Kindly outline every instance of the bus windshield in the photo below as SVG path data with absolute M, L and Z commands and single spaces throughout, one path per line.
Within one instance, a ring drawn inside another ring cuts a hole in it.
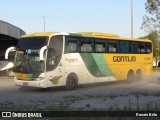
M 39 49 L 44 46 L 47 45 L 48 41 L 48 37 L 42 36 L 40 37 L 33 37 L 21 38 L 18 43 L 18 46 L 16 46 L 20 49 L 24 49 L 22 50 L 27 49 Z
M 28 49 L 26 50 L 18 50 L 16 53 L 14 65 L 14 72 L 24 73 L 26 74 L 36 72 L 44 72 L 44 61 L 40 61 L 39 54 L 40 49 Z
M 25 37 L 20 39 L 17 46 L 17 49 L 15 57 L 14 68 L 14 72 L 18 72 L 28 74 L 28 73 L 39 72 L 44 72 L 45 68 L 44 65 L 44 61 L 41 61 L 39 55 L 40 50 L 43 46 L 47 45 L 48 41 L 48 37 L 46 36 L 37 36 L 39 37 L 35 36 L 37 37 Z

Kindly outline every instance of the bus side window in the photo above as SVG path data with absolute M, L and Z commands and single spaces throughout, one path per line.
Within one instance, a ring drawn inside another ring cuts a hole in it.
M 78 45 L 77 42 L 77 38 L 73 37 L 66 37 L 65 47 L 65 51 L 66 53 L 70 53 L 77 52 Z
M 151 53 L 152 50 L 151 43 L 147 42 L 145 43 L 146 45 L 146 53 Z
M 119 52 L 118 47 L 118 41 L 114 41 L 113 39 L 113 41 L 109 40 L 108 42 L 108 46 L 109 52 L 114 53 Z
M 63 36 L 59 35 L 57 36 L 52 36 L 52 38 L 50 40 L 49 46 L 47 47 L 49 47 L 47 55 L 47 59 L 46 63 L 47 61 L 46 66 L 47 64 L 46 69 L 48 71 L 50 71 L 56 68 L 60 62 L 61 61 L 63 46 Z
M 139 44 L 139 42 L 130 42 L 130 52 L 133 53 L 140 53 Z
M 145 53 L 145 46 L 144 42 L 140 42 L 142 43 L 139 43 L 138 49 L 140 53 Z
M 127 41 L 120 41 L 120 52 L 123 53 L 129 53 L 129 42 Z
M 67 47 L 66 45 L 67 52 L 76 52 L 76 50 L 77 44 L 73 42 L 69 42 L 71 43 L 68 43 Z
M 91 39 L 87 38 L 82 38 L 81 41 L 81 52 L 92 52 L 93 50 L 93 48 L 92 45 L 93 47 Z
M 46 65 L 47 69 L 47 71 L 49 71 L 53 70 L 56 64 L 56 60 L 55 51 L 53 48 L 49 48 L 48 51 L 46 63 L 47 67 Z
M 103 52 L 101 53 L 105 52 L 105 43 L 106 41 L 100 39 L 96 39 L 95 42 L 95 52 L 99 53 L 98 52 L 100 53 Z

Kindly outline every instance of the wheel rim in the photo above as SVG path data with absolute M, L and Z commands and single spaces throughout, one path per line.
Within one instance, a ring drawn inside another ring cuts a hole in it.
M 71 90 L 77 88 L 78 86 L 78 79 L 77 75 L 73 74 L 72 72 L 71 75 L 70 73 L 66 79 L 66 83 L 65 87 L 67 90 Z
M 67 81 L 67 88 L 72 89 L 74 88 L 74 83 L 72 79 L 70 78 L 68 78 Z

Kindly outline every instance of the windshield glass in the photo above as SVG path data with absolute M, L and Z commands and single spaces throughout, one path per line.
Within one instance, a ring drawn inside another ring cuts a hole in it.
M 18 50 L 16 53 L 14 67 L 14 72 L 18 72 L 28 74 L 28 73 L 39 72 L 43 72 L 44 70 L 44 61 L 40 61 L 39 54 L 40 49 L 28 49 L 26 50 Z
M 45 37 L 42 36 L 40 37 L 32 37 L 22 38 L 19 40 L 17 48 L 22 49 L 39 49 L 44 46 L 47 45 L 48 39 L 48 37 L 43 36 Z

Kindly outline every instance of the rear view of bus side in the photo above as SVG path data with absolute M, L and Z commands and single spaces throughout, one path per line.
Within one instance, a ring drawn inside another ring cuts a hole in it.
M 68 89 L 76 88 L 79 84 L 94 83 L 111 81 L 124 80 L 140 79 L 143 77 L 152 76 L 152 63 L 153 57 L 152 48 L 152 44 L 150 40 L 149 40 L 122 38 L 117 35 L 113 34 L 100 33 L 90 32 L 82 32 L 80 33 L 37 33 L 23 36 L 19 41 L 18 45 L 15 49 L 16 53 L 14 65 L 15 80 L 15 84 L 21 86 L 28 86 L 44 88 L 58 86 L 64 86 Z

